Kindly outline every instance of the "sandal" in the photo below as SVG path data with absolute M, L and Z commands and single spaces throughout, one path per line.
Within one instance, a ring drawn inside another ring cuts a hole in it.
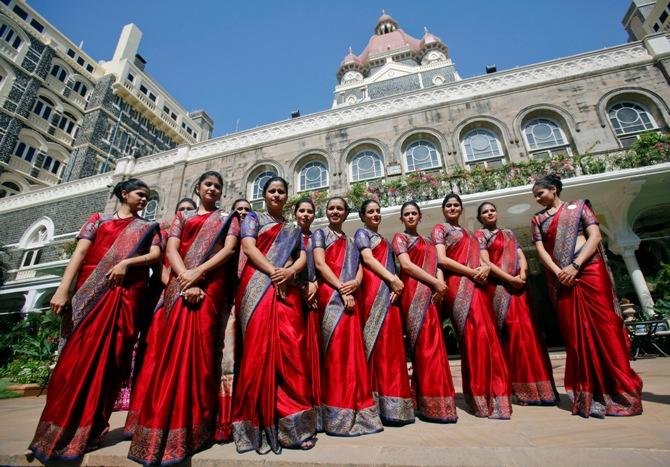
M 316 436 L 315 436 L 308 438 L 301 443 L 300 445 L 300 449 L 305 450 L 309 450 L 313 448 L 316 444 L 317 440 Z

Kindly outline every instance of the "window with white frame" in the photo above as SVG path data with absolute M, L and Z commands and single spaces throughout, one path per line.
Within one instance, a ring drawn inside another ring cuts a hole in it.
M 53 110 L 54 104 L 48 99 L 46 97 L 40 96 L 37 100 L 33 109 L 33 111 L 35 114 L 48 121 L 51 114 Z
M 58 128 L 71 135 L 73 135 L 75 129 L 76 119 L 74 116 L 66 112 L 60 117 L 58 124 Z
M 462 147 L 466 164 L 471 167 L 482 164 L 489 166 L 496 166 L 501 165 L 505 156 L 498 138 L 496 134 L 492 131 L 487 129 L 479 128 L 470 131 L 463 136 L 462 143 Z
M 1 39 L 8 44 L 14 49 L 18 51 L 18 50 L 21 45 L 22 41 L 21 37 L 9 26 L 3 23 L 0 23 L 0 39 Z
M 534 158 L 544 158 L 559 154 L 570 154 L 569 145 L 568 141 L 561 127 L 556 121 L 546 118 L 536 118 L 527 122 L 523 128 L 523 132 L 528 148 Z
M 20 268 L 25 268 L 33 266 L 39 263 L 41 256 L 41 248 L 44 246 L 48 239 L 48 231 L 46 226 L 42 225 L 33 232 L 28 239 L 25 246 L 25 251 L 21 263 Z
M 251 185 L 251 189 L 250 200 L 255 201 L 263 200 L 263 188 L 266 182 L 271 178 L 277 175 L 276 171 L 270 170 L 265 170 L 257 175 L 254 179 Z
M 304 165 L 300 171 L 299 176 L 299 191 L 303 191 L 314 190 L 327 187 L 329 183 L 328 178 L 328 169 L 324 163 L 320 161 L 312 161 Z
M 57 64 L 54 64 L 50 70 L 50 74 L 60 81 L 65 82 L 68 73 L 67 72 L 64 68 Z
M 21 192 L 21 188 L 16 184 L 12 182 L 6 181 L 1 183 L 0 184 L 0 198 L 8 197 L 13 196 Z
M 350 164 L 351 176 L 351 181 L 354 182 L 378 178 L 384 176 L 382 160 L 381 156 L 375 151 L 367 149 L 356 154 L 352 159 Z
M 145 207 L 139 214 L 139 215 L 147 220 L 155 221 L 157 217 L 160 200 L 158 194 L 152 191 L 150 195 L 149 199 Z
M 419 170 L 427 170 L 441 167 L 441 157 L 439 152 L 433 143 L 427 140 L 422 139 L 413 142 L 406 147 L 405 154 L 405 159 L 407 172 L 411 172 Z
M 80 96 L 85 97 L 87 93 L 88 89 L 86 85 L 82 82 L 80 81 L 76 81 L 73 86 L 72 90 L 80 95 Z
M 36 153 L 38 152 L 37 149 L 29 145 L 24 142 L 19 142 L 16 147 L 14 154 L 28 162 L 32 162 Z
M 631 102 L 622 102 L 613 106 L 608 109 L 608 116 L 617 135 L 622 135 L 639 132 L 652 129 L 657 128 L 657 125 L 651 114 L 639 104 Z
M 51 172 L 57 175 L 59 170 L 61 166 L 61 162 L 59 160 L 47 155 L 44 159 L 42 163 L 42 168 Z

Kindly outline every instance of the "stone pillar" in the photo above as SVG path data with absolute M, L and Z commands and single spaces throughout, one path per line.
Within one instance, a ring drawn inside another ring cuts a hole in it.
M 21 313 L 25 314 L 33 311 L 38 301 L 45 291 L 33 289 L 25 292 L 25 302 L 21 310 Z
M 639 266 L 635 253 L 637 247 L 628 246 L 623 248 L 622 256 L 628 272 L 630 276 L 641 306 L 646 314 L 650 314 L 654 306 L 654 302 L 648 287 L 644 276 Z

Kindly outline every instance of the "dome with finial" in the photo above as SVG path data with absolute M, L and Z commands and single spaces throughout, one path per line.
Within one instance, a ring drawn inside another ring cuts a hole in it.
M 424 35 L 421 41 L 423 45 L 426 45 L 436 43 L 442 43 L 441 39 L 438 37 L 429 32 L 428 28 L 424 26 Z

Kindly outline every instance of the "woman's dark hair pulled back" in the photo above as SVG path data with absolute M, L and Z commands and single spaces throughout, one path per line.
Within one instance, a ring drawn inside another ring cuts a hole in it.
M 144 188 L 150 191 L 148 185 L 144 181 L 135 178 L 131 178 L 120 182 L 115 185 L 112 192 L 112 196 L 115 196 L 119 201 L 123 203 L 123 199 L 122 194 L 123 191 L 130 192 L 136 190 L 140 188 Z
M 279 176 L 273 176 L 267 180 L 263 186 L 263 190 L 262 192 L 264 197 L 270 185 L 275 182 L 281 182 L 284 186 L 285 190 L 288 195 L 288 182 L 283 178 Z
M 359 216 L 363 221 L 364 219 L 365 211 L 370 204 L 374 203 L 381 207 L 380 203 L 377 201 L 373 199 L 366 199 L 366 200 L 362 202 L 359 212 Z
M 493 206 L 493 207 L 497 212 L 497 208 L 494 203 L 493 203 L 489 201 L 485 201 L 480 204 L 477 209 L 477 219 L 481 224 L 485 224 L 484 223 L 481 219 L 482 209 L 483 211 L 484 206 L 489 205 Z
M 184 197 L 177 203 L 175 208 L 175 212 L 176 214 L 177 210 L 182 203 L 186 203 L 186 202 L 190 203 L 193 207 L 193 209 L 194 211 L 197 207 L 196 203 L 193 199 L 188 197 Z
M 410 206 L 414 206 L 417 210 L 419 214 L 419 215 L 423 215 L 420 208 L 415 200 L 410 200 L 405 202 L 404 202 L 401 207 L 400 213 L 402 217 L 402 215 L 406 207 Z
M 294 208 L 294 214 L 296 214 L 301 204 L 307 203 L 311 206 L 313 211 L 316 212 L 316 208 L 314 203 L 312 199 L 307 197 L 305 197 L 300 199 L 295 203 Z
M 463 204 L 461 199 L 459 195 L 455 193 L 451 192 L 444 197 L 442 204 L 442 208 L 443 210 L 447 203 L 452 198 L 457 200 L 459 204 L 463 207 Z
M 210 170 L 203 173 L 198 179 L 195 185 L 194 190 L 194 194 L 199 197 L 198 191 L 200 186 L 208 177 L 212 177 L 217 178 L 220 184 L 223 185 L 223 179 L 221 174 L 217 171 Z
M 562 184 L 561 178 L 559 174 L 549 174 L 535 182 L 533 189 L 536 187 L 541 187 L 549 190 L 552 186 L 556 188 L 556 195 L 559 196 L 562 190 L 563 185 Z
M 342 201 L 344 205 L 345 211 L 347 214 L 350 212 L 350 208 L 347 201 L 344 197 L 338 196 L 333 196 L 328 198 L 325 205 L 326 209 L 327 209 L 331 202 L 335 200 L 340 200 Z

